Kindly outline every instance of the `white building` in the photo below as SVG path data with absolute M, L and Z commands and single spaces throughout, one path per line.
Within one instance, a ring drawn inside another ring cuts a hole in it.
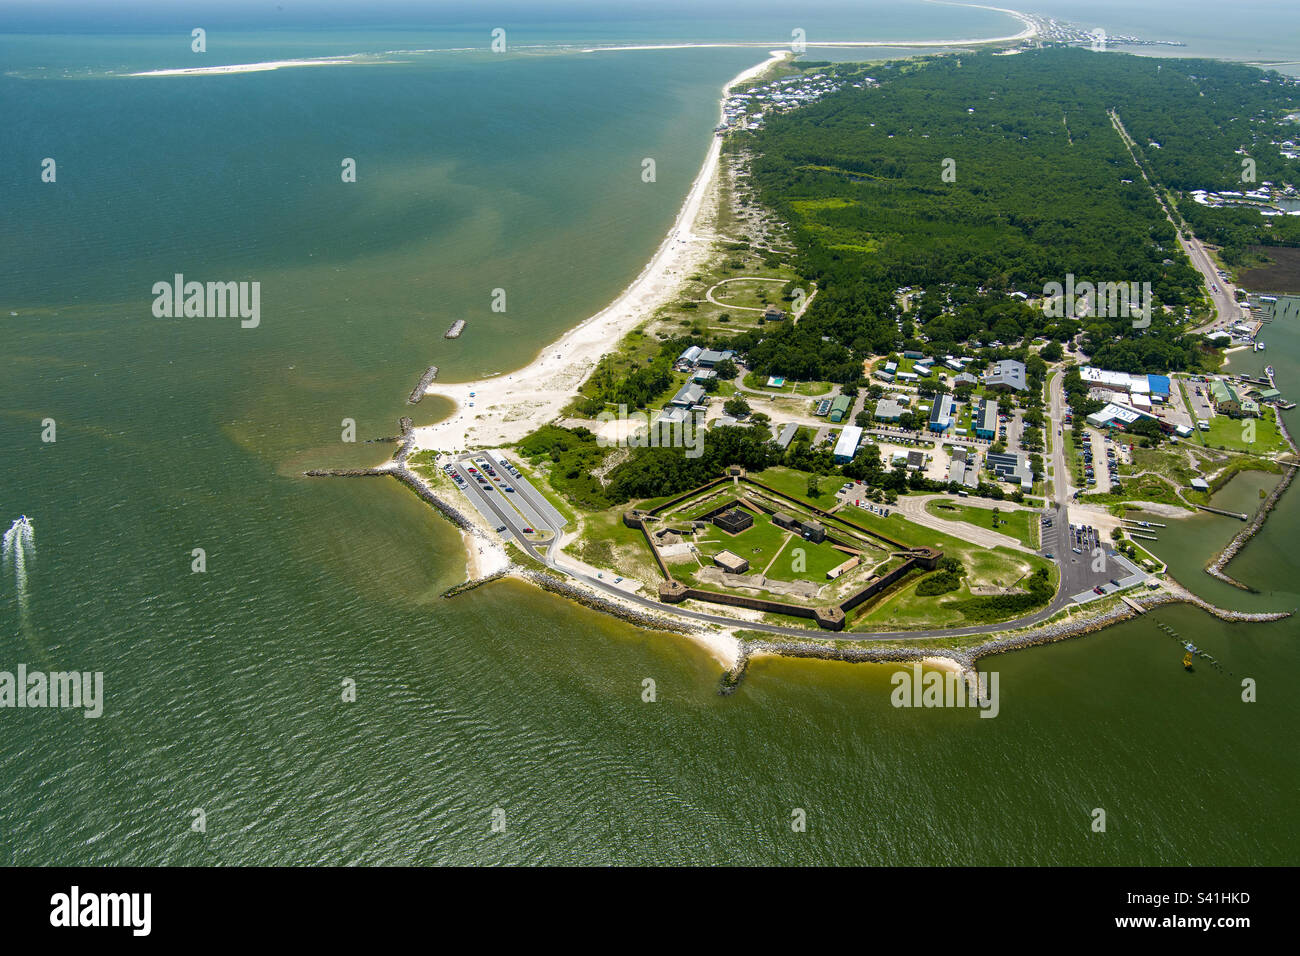
M 863 436 L 863 429 L 856 426 L 850 425 L 843 428 L 838 439 L 833 452 L 833 461 L 838 464 L 842 464 L 851 460 L 856 452 Z

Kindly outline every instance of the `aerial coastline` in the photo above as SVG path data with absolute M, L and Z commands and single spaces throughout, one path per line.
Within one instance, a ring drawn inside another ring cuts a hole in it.
M 416 450 L 459 451 L 468 448 L 513 443 L 557 417 L 602 356 L 608 354 L 629 331 L 676 295 L 684 279 L 707 259 L 714 237 L 698 233 L 704 221 L 714 215 L 719 198 L 715 186 L 723 140 L 713 136 L 700 169 L 668 233 L 642 271 L 614 301 L 564 334 L 559 340 L 543 348 L 530 364 L 510 373 L 462 383 L 435 382 L 426 389 L 425 396 L 440 396 L 455 403 L 455 411 L 445 419 L 432 425 L 417 427 L 413 432 Z M 730 89 L 759 77 L 791 55 L 789 50 L 773 50 L 765 60 L 737 74 L 723 88 L 723 103 Z M 473 394 L 474 412 L 468 409 Z
M 398 471 L 407 484 L 417 484 L 431 497 L 443 491 L 406 465 L 406 456 L 421 455 L 442 467 L 456 453 L 515 445 L 536 430 L 559 420 L 599 361 L 652 314 L 679 296 L 687 276 L 708 262 L 715 240 L 723 238 L 705 228 L 717 223 L 721 193 L 717 185 L 723 139 L 715 135 L 672 227 L 649 262 L 616 301 L 570 330 L 520 370 L 471 382 L 430 384 L 425 393 L 449 399 L 456 405 L 451 415 L 436 424 L 411 428 L 404 433 L 404 454 L 370 472 Z M 573 530 L 557 536 L 550 546 L 523 557 L 548 565 L 549 570 L 520 563 L 517 547 L 501 545 L 488 522 L 471 507 L 461 512 L 471 585 L 511 574 L 645 626 L 663 625 L 698 642 L 733 675 L 740 674 L 750 652 L 835 657 L 856 660 L 937 658 L 934 645 L 925 643 L 929 635 L 890 630 L 849 634 L 830 642 L 764 623 L 761 616 L 734 610 L 727 619 L 660 606 L 647 618 L 644 602 L 601 581 L 599 570 L 564 550 L 577 536 Z M 959 650 L 939 651 L 937 657 L 971 669 L 982 655 L 1086 634 L 1168 602 L 1192 603 L 1226 620 L 1277 620 L 1291 612 L 1248 614 L 1217 609 L 1170 578 L 1163 582 L 1150 581 L 1156 591 L 1066 610 L 1059 595 L 1049 611 L 990 627 L 954 628 L 940 634 L 981 636 Z M 723 88 L 723 105 L 733 88 L 759 78 L 789 57 L 788 51 L 774 49 L 766 60 L 736 75 Z M 1262 524 L 1262 516 L 1211 563 L 1214 575 Z M 914 642 L 916 650 L 863 648 L 861 642 Z M 1100 510 L 1083 511 L 1103 529 L 1120 528 L 1120 524 Z M 1153 504 L 1149 510 L 1166 516 L 1185 517 L 1188 512 Z M 737 636 L 747 630 L 773 634 L 756 642 Z M 1032 20 L 1023 34 L 1001 40 L 1019 40 L 1035 34 Z M 680 627 L 682 613 L 701 620 Z M 1282 430 L 1293 456 L 1296 448 Z M 843 45 L 874 45 L 863 40 Z
M 6 178 L 0 712 L 11 788 L 0 815 L 11 867 L 783 866 L 1076 868 L 1071 920 L 1122 932 L 1152 915 L 1191 918 L 1160 886 L 1126 887 L 1132 867 L 1203 868 L 1209 889 L 1253 897 L 1197 907 L 1196 917 L 1266 924 L 1251 869 L 1288 865 L 1300 755 L 1277 742 L 1300 728 L 1300 700 L 1279 680 L 1300 668 L 1300 579 L 1290 569 L 1300 523 L 1300 70 L 1287 43 L 1300 14 L 1250 0 L 1230 17 L 1208 1 L 696 0 L 615 5 L 590 0 L 242 4 L 21 0 L 1 33 L 15 161 Z M 1029 873 L 1043 903 L 991 889 L 989 918 L 1042 939 L 1062 894 Z M 49 922 L 39 899 L 14 911 L 37 930 Z M 1209 867 L 1234 867 L 1248 884 L 1218 886 Z

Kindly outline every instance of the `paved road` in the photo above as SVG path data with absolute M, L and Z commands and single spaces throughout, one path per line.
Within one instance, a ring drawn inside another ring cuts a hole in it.
M 1135 153 L 1135 144 L 1115 111 L 1109 111 L 1112 124 L 1120 135 L 1145 181 L 1176 231 L 1180 245 L 1192 263 L 1202 274 L 1206 283 L 1206 291 L 1215 307 L 1216 317 L 1208 323 L 1194 330 L 1198 334 L 1226 328 L 1241 320 L 1244 312 L 1236 300 L 1234 288 L 1219 277 L 1218 270 L 1202 242 L 1192 234 L 1190 239 L 1184 237 L 1183 230 L 1192 231 L 1168 207 L 1156 186 L 1147 176 L 1144 168 L 1139 165 Z
M 465 481 L 462 490 L 476 508 L 495 529 L 505 525 L 505 533 L 531 554 L 535 555 L 534 544 L 543 544 L 548 554 L 557 547 L 560 530 L 566 522 L 544 498 L 525 478 L 516 478 L 508 473 L 502 474 L 499 453 L 477 452 L 459 455 L 452 463 L 452 467 Z M 468 469 L 471 465 L 483 471 L 481 462 L 485 459 L 490 460 L 503 482 L 489 482 L 486 487 L 479 484 Z M 530 539 L 525 531 L 529 526 L 542 538 L 537 541 Z M 505 494 L 502 488 L 507 481 L 517 491 Z
M 1019 505 L 1013 502 L 975 497 L 961 498 L 953 494 L 944 492 L 920 495 L 908 495 L 900 498 L 894 508 L 914 523 L 966 541 L 983 548 L 1004 547 L 1017 551 L 1036 553 L 1033 549 L 1025 547 L 1018 538 L 961 520 L 947 519 L 930 513 L 927 509 L 928 502 L 939 500 L 948 501 L 965 506 L 978 507 L 990 509 L 997 508 L 1003 513 L 1018 510 L 1030 510 L 1036 516 L 1042 513 L 1040 509 Z
M 847 640 L 880 639 L 911 640 L 999 633 L 1041 623 L 1072 603 L 1072 595 L 1085 591 L 1109 577 L 1105 572 L 1091 572 L 1089 555 L 1074 556 L 1069 545 L 1068 514 L 1069 488 L 1066 482 L 1058 479 L 1054 484 L 1056 499 L 1054 509 L 1054 526 L 1043 533 L 1044 550 L 1055 550 L 1061 570 L 1061 587 L 1049 605 L 1036 613 L 997 624 L 916 631 L 834 632 L 744 620 L 671 605 L 630 592 L 583 570 L 559 564 L 558 532 L 545 541 L 534 542 L 523 535 L 520 515 L 506 506 L 500 491 L 484 492 L 465 470 L 460 472 L 467 480 L 464 492 L 485 517 L 507 526 L 525 553 L 556 572 L 580 582 L 596 590 L 662 615 L 797 638 L 823 638 L 839 633 Z M 1062 419 L 1063 395 L 1060 374 L 1054 377 L 1051 392 L 1051 419 L 1054 424 Z M 1063 442 L 1052 435 L 1053 458 L 1057 475 L 1064 475 Z M 466 466 L 459 460 L 452 466 L 460 470 Z M 466 453 L 461 459 L 475 457 Z

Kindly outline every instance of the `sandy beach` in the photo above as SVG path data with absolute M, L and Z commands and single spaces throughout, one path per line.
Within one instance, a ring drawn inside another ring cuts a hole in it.
M 451 416 L 436 424 L 414 429 L 416 447 L 446 452 L 514 443 L 560 415 L 602 356 L 614 350 L 623 336 L 677 296 L 685 279 L 705 263 L 711 251 L 712 238 L 694 235 L 702 213 L 717 201 L 716 180 L 722 141 L 714 136 L 702 166 L 668 234 L 648 264 L 616 300 L 548 346 L 526 367 L 511 373 L 477 381 L 451 384 L 435 383 L 424 394 L 450 398 L 457 406 Z M 731 88 L 754 78 L 790 55 L 788 50 L 776 50 L 762 62 L 738 74 L 723 87 L 723 99 Z
M 511 373 L 464 383 L 433 383 L 424 394 L 445 397 L 456 405 L 451 415 L 439 423 L 414 429 L 415 447 L 446 453 L 515 443 L 539 427 L 557 419 L 602 357 L 615 350 L 621 338 L 679 295 L 685 279 L 707 262 L 714 237 L 697 234 L 697 227 L 718 203 L 717 177 L 722 141 L 713 137 L 700 170 L 668 234 L 648 264 L 616 300 L 563 335 L 558 341 L 542 349 L 529 365 Z M 1019 12 L 999 7 L 982 7 L 1017 17 L 1026 28 L 1015 36 L 956 41 L 826 41 L 808 46 L 870 47 L 875 46 L 958 46 L 1023 39 L 1036 34 L 1034 21 Z M 729 90 L 751 80 L 791 55 L 790 49 L 771 50 L 767 59 L 733 77 L 722 89 L 718 117 Z M 589 52 L 693 46 L 744 46 L 748 44 L 716 43 L 592 48 Z

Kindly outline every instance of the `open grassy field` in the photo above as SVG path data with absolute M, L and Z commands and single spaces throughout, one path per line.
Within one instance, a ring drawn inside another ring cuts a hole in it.
M 815 496 L 808 496 L 808 474 L 779 466 L 751 475 L 754 479 L 802 502 L 827 509 L 834 504 L 833 493 L 842 483 L 844 479 L 836 476 L 823 476 L 820 480 L 820 493 Z
M 936 499 L 927 503 L 926 509 L 929 513 L 948 520 L 961 521 L 1014 537 L 1027 547 L 1038 548 L 1040 522 L 1038 513 L 1025 510 L 999 509 L 995 528 L 993 510 L 959 503 L 950 499 Z
M 745 375 L 741 383 L 748 388 L 758 390 L 775 395 L 793 395 L 809 397 L 827 396 L 832 390 L 833 384 L 828 382 L 800 382 L 790 379 L 785 380 L 781 387 L 769 387 L 767 384 L 769 376 L 751 372 Z
M 1180 507 L 1189 507 L 1179 497 L 1170 481 L 1156 474 L 1150 474 L 1135 478 L 1121 478 L 1121 492 L 1086 494 L 1080 497 L 1081 501 L 1100 504 L 1114 504 L 1126 501 L 1145 501 L 1168 504 Z
M 773 304 L 784 312 L 789 312 L 789 304 L 780 299 L 784 280 L 777 277 L 753 278 L 733 277 L 723 279 L 710 290 L 712 298 L 723 306 L 741 310 L 761 311 Z
M 964 614 L 949 606 L 955 602 L 1022 588 L 1023 583 L 1034 570 L 1043 567 L 1056 579 L 1057 569 L 1052 563 L 1038 556 L 1002 548 L 986 549 L 908 521 L 896 512 L 885 518 L 851 506 L 844 511 L 849 519 L 913 547 L 933 546 L 962 562 L 966 572 L 959 590 L 938 596 L 919 596 L 914 591 L 925 575 L 910 575 L 898 586 L 874 601 L 868 602 L 857 611 L 850 623 L 850 630 L 897 629 L 925 629 L 971 623 Z
M 608 569 L 626 577 L 638 579 L 653 588 L 661 578 L 656 564 L 639 530 L 628 528 L 622 523 L 620 508 L 586 516 L 583 523 L 583 534 L 564 549 L 586 563 L 601 569 Z
M 1197 430 L 1195 434 L 1206 447 L 1227 449 L 1265 455 L 1276 452 L 1284 452 L 1289 450 L 1276 424 L 1276 410 L 1265 406 L 1259 419 L 1235 419 L 1222 415 L 1216 415 L 1210 422 L 1208 431 Z

